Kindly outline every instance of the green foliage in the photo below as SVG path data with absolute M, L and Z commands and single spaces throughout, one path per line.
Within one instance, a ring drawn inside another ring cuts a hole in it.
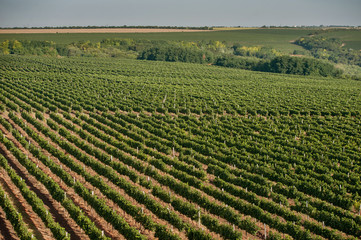
M 6 40 L 0 43 L 0 45 L 1 53 L 7 55 L 5 54 L 10 54 L 9 45 L 9 40 Z
M 215 61 L 215 65 L 220 66 L 228 67 L 232 68 L 236 68 L 250 70 L 257 70 L 259 65 L 260 65 L 260 61 L 255 59 L 244 58 L 229 56 L 221 56 L 223 57 L 218 57 Z
M 344 48 L 350 49 L 349 48 L 356 50 L 360 50 L 361 48 L 361 40 L 360 42 L 361 37 L 361 33 L 360 29 L 334 29 L 330 30 L 326 30 L 318 33 L 321 35 L 327 38 L 336 38 L 340 40 L 344 43 Z
M 195 48 L 191 48 L 171 46 L 162 46 L 158 47 L 152 47 L 143 51 L 139 54 L 138 59 L 153 60 L 157 61 L 184 62 L 199 63 L 212 62 L 212 57 L 213 59 L 212 53 L 206 51 L 202 51 Z
M 270 47 L 258 46 L 251 47 L 243 46 L 239 43 L 236 44 L 235 43 L 232 47 L 234 50 L 234 55 L 244 56 L 251 57 L 255 57 L 265 59 L 271 59 L 277 56 L 283 55 L 281 53 L 277 52 L 278 51 Z
M 336 63 L 348 64 L 361 66 L 361 55 L 360 51 L 346 48 L 343 48 L 343 43 L 339 39 L 333 38 L 328 38 L 321 35 L 321 36 L 304 37 L 297 40 L 295 43 L 311 51 L 311 54 L 315 57 L 321 59 L 326 59 Z
M 40 120 L 44 120 L 44 118 L 43 114 L 37 111 L 35 113 L 35 117 Z
M 359 202 L 360 183 L 360 113 L 361 109 L 360 82 L 343 79 L 282 75 L 238 70 L 198 64 L 141 61 L 125 59 L 79 58 L 49 58 L 10 55 L 1 57 L 0 101 L 8 109 L 12 108 L 22 113 L 12 112 L 5 118 L 0 118 L 0 123 L 13 138 L 11 142 L 0 134 L 0 140 L 35 178 L 46 186 L 54 199 L 58 199 L 91 238 L 99 239 L 99 231 L 64 194 L 58 183 L 60 179 L 111 225 L 129 239 L 145 238 L 135 229 L 131 227 L 102 200 L 107 198 L 160 239 L 180 239 L 167 227 L 172 225 L 191 239 L 210 239 L 209 231 L 228 239 L 241 239 L 240 228 L 249 234 L 261 236 L 264 229 L 259 227 L 258 220 L 282 234 L 286 234 L 295 239 L 323 238 L 328 239 L 342 239 L 343 234 L 349 234 L 351 239 L 360 235 L 361 218 L 354 213 L 355 202 Z M 36 158 L 59 178 L 51 178 L 36 167 Z M 221 42 L 177 47 L 191 49 L 209 45 L 223 47 Z M 27 159 L 20 151 L 19 144 L 32 154 L 32 160 Z M 288 68 L 294 67 L 293 59 L 279 59 Z M 94 187 L 103 194 L 99 198 L 90 193 Z M 268 239 L 281 239 L 278 234 L 268 233 Z M 167 222 L 167 226 L 157 223 L 153 216 Z M 71 172 L 88 184 L 73 180 Z M 42 121 L 39 114 L 46 114 L 48 121 Z M 197 227 L 198 218 L 206 232 Z M 123 46 L 133 45 L 132 41 L 124 41 Z M 19 133 L 19 128 L 26 132 L 26 138 Z M 58 161 L 67 166 L 66 170 L 59 166 Z M 311 221 L 300 217 L 310 215 Z M 128 195 L 136 205 L 123 195 Z M 84 49 L 91 44 L 84 42 Z M 53 155 L 50 159 L 44 153 Z M 195 223 L 190 224 L 184 217 Z
M 304 58 L 284 56 L 280 56 L 275 58 L 271 60 L 268 67 L 270 72 L 301 75 L 319 75 L 325 77 L 331 76 L 332 77 L 341 77 L 342 71 L 335 68 L 332 64 L 309 58 Z
M 53 234 L 56 239 L 70 239 L 70 236 L 68 236 L 63 228 L 48 214 L 43 202 L 40 198 L 38 198 L 34 192 L 30 190 L 26 184 L 8 164 L 7 160 L 0 154 L 0 166 L 6 170 L 14 183 L 19 189 L 26 200 L 32 207 L 32 208 L 39 216 L 45 224 L 45 225 L 49 227 Z M 16 148 L 12 142 L 4 137 L 2 132 L 0 130 L 0 139 L 1 143 L 5 145 L 7 149 L 11 151 L 17 159 L 29 169 L 29 171 L 37 173 L 37 176 L 44 175 L 39 169 L 35 167 L 21 151 L 17 148 Z M 61 190 L 55 186 L 53 181 L 49 181 L 47 186 L 52 193 L 52 194 L 56 194 L 54 192 Z M 22 235 L 25 234 L 26 235 L 22 236 L 26 238 L 30 236 L 23 231 L 26 229 L 17 229 L 23 232 Z M 23 223 L 19 222 L 19 227 L 23 228 L 22 224 Z
M 22 214 L 18 212 L 17 211 L 13 205 L 9 198 L 4 191 L 0 185 L 0 206 L 6 214 L 6 218 L 9 220 L 17 234 L 18 237 L 22 240 L 29 240 L 34 239 L 26 224 L 24 222 L 22 216 Z M 1 155 L 0 156 L 0 161 L 3 162 L 7 160 Z
M 25 34 L 0 34 L 0 41 L 9 40 L 21 40 L 52 41 L 61 44 L 69 44 L 73 42 L 84 41 L 89 41 L 93 43 L 100 42 L 104 39 L 112 39 L 117 38 L 126 39 L 130 39 L 166 41 L 189 41 L 193 42 L 204 41 L 224 41 L 233 43 L 240 42 L 242 45 L 247 46 L 261 45 L 277 49 L 284 53 L 291 53 L 296 49 L 302 49 L 298 46 L 290 43 L 291 40 L 297 39 L 310 33 L 314 30 L 304 29 L 240 29 L 242 30 L 222 31 L 190 32 L 174 33 L 170 32 L 152 33 L 95 33 L 64 33 L 52 34 L 54 33 L 33 34 L 29 33 Z
M 100 42 L 94 43 L 87 41 L 82 41 L 76 42 L 66 45 L 61 45 L 51 41 L 41 41 L 17 40 L 5 41 L 1 44 L 4 54 L 54 56 L 58 55 L 72 57 L 103 57 L 134 58 L 138 55 L 137 59 L 160 61 L 200 63 L 208 63 L 227 67 L 269 72 L 304 75 L 315 75 L 339 77 L 342 73 L 329 64 L 308 58 L 293 58 L 284 56 L 279 52 L 272 48 L 266 47 L 249 47 L 243 46 L 239 43 L 233 44 L 233 47 L 228 47 L 226 42 L 214 41 L 198 41 L 194 42 L 178 41 L 167 41 L 124 39 L 105 39 Z M 295 42 L 308 48 L 317 48 L 321 45 L 330 49 L 334 49 L 339 44 L 336 40 L 332 41 L 328 44 L 310 41 L 303 38 Z M 158 108 L 158 112 L 165 113 L 166 109 Z M 97 104 L 96 108 L 101 111 L 105 110 Z M 267 60 L 261 61 L 252 58 L 261 58 Z M 244 57 L 235 57 L 237 55 Z
M 309 58 L 305 58 L 285 56 L 281 56 L 273 58 L 272 60 L 264 61 L 252 59 L 235 57 L 231 56 L 224 56 L 216 59 L 215 65 L 220 66 L 250 70 L 266 72 L 270 72 L 287 74 L 304 75 L 313 75 L 327 77 L 329 76 L 334 77 L 339 77 L 342 75 L 342 71 L 335 68 L 332 64 L 320 61 L 315 59 Z

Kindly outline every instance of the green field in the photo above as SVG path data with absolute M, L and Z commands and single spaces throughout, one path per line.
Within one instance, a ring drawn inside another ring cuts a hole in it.
M 335 30 L 321 34 L 328 37 L 332 37 L 340 39 L 345 43 L 345 47 L 348 48 L 352 48 L 356 50 L 361 50 L 361 30 L 359 29 L 350 29 L 346 30 L 342 29 L 337 29 L 339 30 Z
M 83 40 L 85 41 L 98 42 L 104 39 L 121 38 L 147 39 L 152 40 L 177 40 L 189 41 L 214 40 L 232 42 L 239 42 L 247 46 L 253 46 L 260 45 L 273 47 L 281 51 L 289 53 L 296 49 L 302 49 L 302 48 L 291 43 L 290 42 L 308 34 L 312 32 L 312 30 L 288 29 L 245 29 L 241 30 L 232 30 L 222 31 L 182 33 L 76 33 L 54 34 L 0 34 L 0 42 L 6 39 L 29 40 L 44 40 L 53 41 L 57 43 L 62 43 L 66 44 Z
M 28 201 L 36 213 L 33 217 L 44 224 L 53 234 L 50 239 L 67 239 L 74 238 L 113 239 L 122 235 L 126 239 L 264 239 L 264 232 L 272 239 L 357 239 L 361 233 L 361 218 L 358 214 L 360 202 L 361 142 L 361 81 L 264 73 L 196 64 L 104 58 L 57 58 L 9 55 L 0 57 L 0 147 L 5 156 L 0 155 L 0 164 L 4 175 L 25 197 L 35 191 L 26 187 L 30 180 L 47 189 L 48 193 L 33 194 L 40 200 Z M 51 203 L 39 201 L 46 198 L 53 199 L 68 213 L 60 223 L 50 217 L 57 212 L 46 212 Z M 30 225 L 17 230 L 19 236 L 34 236 L 40 240 L 43 233 Z M 7 198 L 8 216 L 27 215 L 22 211 L 16 213 L 17 199 Z M 0 185 L 1 197 L 13 194 Z
M 0 34 L 0 42 L 7 39 L 12 40 L 37 40 L 41 41 L 45 40 L 63 44 L 68 44 L 72 42 L 85 41 L 98 42 L 104 39 L 121 38 L 143 39 L 156 40 L 192 41 L 209 40 L 214 40 L 232 42 L 230 43 L 238 42 L 246 46 L 267 46 L 272 47 L 286 53 L 291 53 L 295 50 L 299 50 L 303 49 L 299 46 L 292 44 L 292 41 L 316 31 L 315 29 L 242 29 L 240 30 L 236 29 L 230 30 L 205 32 L 165 33 L 74 33 L 52 34 Z M 361 49 L 361 29 L 331 29 L 322 34 L 326 36 L 339 38 L 345 42 L 345 46 L 355 49 Z

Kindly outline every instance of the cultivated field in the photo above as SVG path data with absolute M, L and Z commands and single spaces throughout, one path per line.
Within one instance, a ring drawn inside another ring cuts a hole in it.
M 359 29 L 347 29 L 349 30 L 335 29 L 337 30 L 327 32 L 323 34 L 324 36 L 329 37 L 335 37 L 341 39 L 345 44 L 344 48 L 352 48 L 357 50 L 361 50 L 361 30 Z
M 295 50 L 302 50 L 302 48 L 292 43 L 295 40 L 311 33 L 315 30 L 307 29 L 240 29 L 242 30 L 205 31 L 195 30 L 192 32 L 176 32 L 142 33 L 140 32 L 134 33 L 60 33 L 56 34 L 52 33 L 20 33 L 14 34 L 8 33 L 0 34 L 0 41 L 9 40 L 26 40 L 53 41 L 60 44 L 67 44 L 80 41 L 89 41 L 94 43 L 106 39 L 112 39 L 116 38 L 158 40 L 185 41 L 207 41 L 211 40 L 218 41 L 237 42 L 246 46 L 266 46 L 271 47 L 286 53 L 291 53 Z M 164 29 L 167 30 L 174 30 L 172 29 Z
M 125 59 L 79 58 L 58 58 L 0 55 L 0 172 L 0 239 L 271 239 L 357 239 L 361 237 L 360 195 L 361 159 L 361 81 L 333 79 L 253 72 L 198 64 L 160 62 Z
M 139 28 L 93 28 L 71 29 L 53 29 L 49 28 L 51 29 L 0 29 L 0 34 L 28 34 L 51 33 L 150 33 L 173 32 L 196 32 L 211 31 L 209 30 L 204 30 L 182 29 L 159 29 L 143 28 L 145 29 Z

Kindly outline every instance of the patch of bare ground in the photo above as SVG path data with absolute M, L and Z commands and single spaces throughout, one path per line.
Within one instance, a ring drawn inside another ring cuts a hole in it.
M 165 29 L 131 28 L 102 28 L 90 29 L 83 28 L 85 29 L 0 29 L 0 34 L 21 34 L 28 33 L 32 34 L 37 33 L 55 33 L 53 34 L 60 33 L 155 33 L 176 32 L 204 32 L 213 31 L 211 30 L 207 30 L 185 29 Z

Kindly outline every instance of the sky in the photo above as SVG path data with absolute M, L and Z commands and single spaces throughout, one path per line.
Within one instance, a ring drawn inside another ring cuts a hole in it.
M 124 25 L 133 26 L 201 26 L 265 26 L 324 25 L 342 25 L 361 26 L 361 0 L 222 0 L 96 0 L 0 0 L 0 27 L 33 27 L 56 26 L 120 26 Z

